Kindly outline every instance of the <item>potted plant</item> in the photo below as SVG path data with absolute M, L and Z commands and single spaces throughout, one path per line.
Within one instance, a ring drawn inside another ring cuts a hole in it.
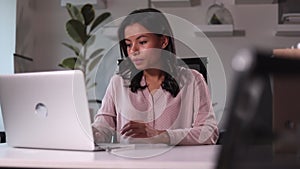
M 74 41 L 76 45 L 65 43 L 61 43 L 65 46 L 74 52 L 74 56 L 69 57 L 62 60 L 59 66 L 68 69 L 79 69 L 84 73 L 86 86 L 88 90 L 89 89 L 97 85 L 96 82 L 92 82 L 91 77 L 89 77 L 89 73 L 96 67 L 102 56 L 103 48 L 98 48 L 96 49 L 88 55 L 87 52 L 87 48 L 92 45 L 95 41 L 96 36 L 91 33 L 112 14 L 108 13 L 110 12 L 105 12 L 100 15 L 96 17 L 94 7 L 90 4 L 86 4 L 80 9 L 73 5 L 69 3 L 66 6 L 68 13 L 71 18 L 66 23 L 65 28 L 66 26 L 66 31 L 70 38 Z

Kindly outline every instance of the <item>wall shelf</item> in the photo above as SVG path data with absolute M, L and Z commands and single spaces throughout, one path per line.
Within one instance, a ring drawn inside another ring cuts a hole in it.
M 233 25 L 229 24 L 224 24 L 222 25 L 196 25 L 197 27 L 197 29 L 195 29 L 195 35 L 200 37 L 206 35 L 204 36 L 211 37 L 220 37 L 241 36 L 245 36 L 245 30 L 235 30 Z M 100 29 L 102 35 L 112 40 L 118 40 L 118 26 L 107 26 Z
M 83 6 L 85 4 L 89 4 L 87 3 L 94 5 L 96 8 L 101 9 L 106 9 L 107 5 L 107 0 L 61 0 L 61 6 L 65 7 L 67 3 L 70 3 L 76 6 Z
M 275 35 L 278 36 L 300 36 L 300 24 L 280 24 L 278 25 L 277 26 L 277 27 Z
M 235 4 L 272 4 L 277 3 L 277 0 L 235 0 Z
M 156 7 L 189 7 L 196 6 L 201 4 L 201 0 L 150 0 L 152 4 Z
M 228 25 L 223 24 L 225 25 L 197 25 L 197 27 L 202 31 L 196 30 L 195 32 L 196 36 L 203 36 L 203 32 L 207 37 L 220 37 L 237 36 L 243 36 L 245 33 L 245 31 L 241 30 L 234 30 L 234 29 L 233 25 L 229 24 Z
M 245 35 L 245 31 L 243 30 L 235 30 L 232 24 L 224 25 L 197 25 L 197 29 L 195 29 L 195 32 L 194 32 L 196 36 L 204 36 L 204 34 L 208 37 L 222 37 L 239 36 L 243 36 Z M 112 40 L 118 40 L 117 34 L 118 30 L 118 26 L 106 26 L 108 27 L 103 27 L 101 30 L 101 34 L 108 38 Z

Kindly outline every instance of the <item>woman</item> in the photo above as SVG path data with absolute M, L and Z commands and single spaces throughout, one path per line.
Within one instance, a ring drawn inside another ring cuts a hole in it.
M 207 86 L 203 76 L 197 71 L 178 66 L 176 61 L 174 40 L 170 26 L 166 18 L 160 11 L 150 8 L 132 11 L 123 21 L 118 32 L 121 55 L 125 58 L 120 67 L 119 74 L 112 77 L 103 100 L 102 105 L 97 114 L 93 125 L 94 135 L 96 142 L 110 142 L 112 137 L 116 134 L 116 138 L 118 142 L 141 143 L 163 143 L 173 145 L 188 145 L 215 144 L 218 137 L 218 130 Z

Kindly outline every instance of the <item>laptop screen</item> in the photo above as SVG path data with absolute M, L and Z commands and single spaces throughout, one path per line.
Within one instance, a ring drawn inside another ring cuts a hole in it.
M 5 130 L 8 144 L 14 147 L 46 148 L 53 149 L 65 149 L 90 150 L 94 150 L 94 143 L 91 126 L 91 116 L 89 111 L 83 73 L 78 70 L 68 70 L 66 71 L 58 71 L 23 73 L 8 75 L 0 75 L 0 102 L 2 110 Z

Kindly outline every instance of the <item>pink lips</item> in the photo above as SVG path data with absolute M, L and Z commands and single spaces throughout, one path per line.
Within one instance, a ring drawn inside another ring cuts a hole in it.
M 133 59 L 132 61 L 135 65 L 139 65 L 143 63 L 143 59 Z

